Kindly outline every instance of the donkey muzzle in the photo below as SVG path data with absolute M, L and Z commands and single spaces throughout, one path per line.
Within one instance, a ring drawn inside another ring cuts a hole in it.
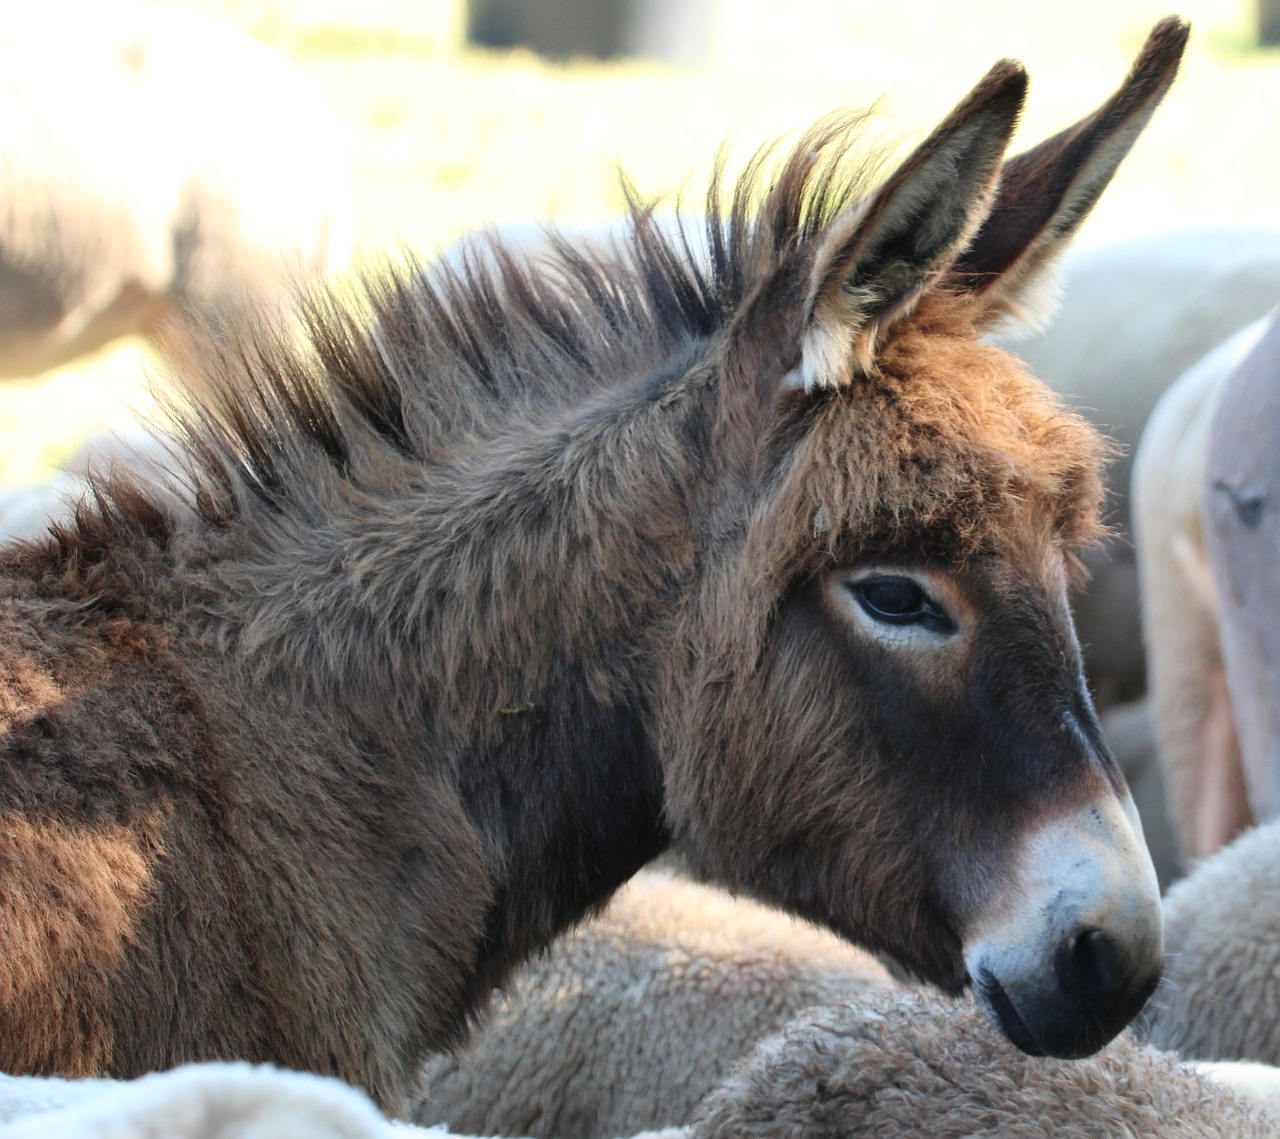
M 1157 880 L 1132 802 L 1127 793 L 1121 798 L 1111 795 L 1047 822 L 1024 843 L 1010 888 L 1002 894 L 965 944 L 965 960 L 979 1004 L 1012 1043 L 1028 1054 L 1078 1059 L 1098 1051 L 1134 1019 L 1158 984 L 1163 966 L 1162 916 Z

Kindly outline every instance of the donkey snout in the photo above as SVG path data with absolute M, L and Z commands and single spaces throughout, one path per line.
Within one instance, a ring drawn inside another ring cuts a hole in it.
M 1052 968 L 1045 970 L 1040 978 L 1022 976 L 1006 962 L 993 961 L 976 967 L 973 984 L 979 1002 L 1011 1043 L 1031 1055 L 1071 1059 L 1089 1056 L 1104 1046 L 1136 1017 L 1157 985 L 1161 974 L 1159 961 L 1137 961 L 1113 938 L 1090 929 L 1060 945 Z
M 1134 1019 L 1158 984 L 1163 966 L 1162 916 L 1154 871 L 1131 804 L 1116 799 L 1113 804 L 1095 804 L 1050 823 L 1026 843 L 1013 885 L 979 924 L 980 932 L 966 944 L 965 958 L 979 1003 L 1011 1042 L 1029 1054 L 1078 1059 L 1099 1050 Z

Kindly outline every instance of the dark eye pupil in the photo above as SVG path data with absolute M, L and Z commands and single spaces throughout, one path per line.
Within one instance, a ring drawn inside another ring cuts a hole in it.
M 866 578 L 848 586 L 866 614 L 879 622 L 892 625 L 919 625 L 938 633 L 948 634 L 956 632 L 956 626 L 944 609 L 934 603 L 920 586 L 911 578 L 887 575 Z
M 927 604 L 923 591 L 911 579 L 899 579 L 875 580 L 864 583 L 861 588 L 866 601 L 872 609 L 887 616 L 903 617 L 923 613 Z

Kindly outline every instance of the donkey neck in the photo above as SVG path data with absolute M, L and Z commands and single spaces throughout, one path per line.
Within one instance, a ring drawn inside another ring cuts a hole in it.
M 662 772 L 653 744 L 653 698 L 656 662 L 692 568 L 691 501 L 705 474 L 691 436 L 705 429 L 707 383 L 682 371 L 653 376 L 496 440 L 443 473 L 415 505 L 421 546 L 412 573 L 395 579 L 434 585 L 433 640 L 442 647 L 432 690 L 439 702 L 433 722 L 439 744 L 457 753 L 464 807 L 490 848 L 495 890 L 480 981 L 485 986 L 602 901 L 669 842 L 662 816 Z
M 488 847 L 498 900 L 490 921 L 491 956 L 498 971 L 575 921 L 663 848 L 661 773 L 651 742 L 653 680 L 665 633 L 693 571 L 692 501 L 703 483 L 710 385 L 704 372 L 679 370 L 653 376 L 520 426 L 428 471 L 418 482 L 325 520 L 321 542 L 299 543 L 235 584 L 234 596 L 255 598 L 257 608 L 240 633 L 251 656 L 307 666 L 308 683 L 360 716 L 400 726 L 406 752 L 454 774 L 466 808 Z

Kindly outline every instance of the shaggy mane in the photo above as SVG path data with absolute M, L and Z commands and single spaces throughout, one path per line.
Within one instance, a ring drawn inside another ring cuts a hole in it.
M 492 232 L 470 237 L 453 256 L 426 268 L 414 261 L 362 272 L 346 291 L 319 291 L 300 298 L 301 340 L 279 327 L 243 328 L 233 340 L 209 338 L 202 359 L 178 377 L 182 388 L 160 396 L 188 469 L 177 494 L 209 527 L 224 528 L 254 504 L 272 512 L 313 514 L 321 488 L 358 494 L 421 478 L 422 467 L 445 460 L 462 447 L 651 372 L 723 329 L 750 287 L 873 185 L 882 154 L 860 145 L 867 115 L 842 112 L 818 122 L 779 162 L 776 142 L 760 148 L 726 194 L 725 153 L 718 155 L 705 200 L 705 247 L 681 225 L 662 225 L 655 202 L 644 201 L 625 180 L 628 230 L 583 249 L 572 236 L 548 229 L 536 250 L 528 251 Z M 63 552 L 98 560 L 121 529 L 168 537 L 162 518 L 174 490 L 158 472 L 148 479 L 134 474 L 96 475 L 75 519 L 52 527 Z
M 677 210 L 672 225 L 624 181 L 627 229 L 581 241 L 550 228 L 532 249 L 490 232 L 472 237 L 430 267 L 412 261 L 361 274 L 346 290 L 317 291 L 300 299 L 301 338 L 279 327 L 244 329 L 232 342 L 209 337 L 203 358 L 163 400 L 178 443 L 181 474 L 96 476 L 74 519 L 51 527 L 63 554 L 88 563 L 101 561 L 127 530 L 162 546 L 172 537 L 175 502 L 217 531 L 246 515 L 321 527 L 359 501 L 407 490 L 475 444 L 555 419 L 563 410 L 667 369 L 678 375 L 705 341 L 723 331 L 748 294 L 873 185 L 884 152 L 859 146 L 867 116 L 847 113 L 819 121 L 779 160 L 777 143 L 759 149 L 726 193 L 725 153 L 719 154 L 707 192 L 703 233 L 687 230 Z M 841 495 L 854 515 L 782 562 L 830 556 L 840 530 L 891 543 L 891 531 L 936 524 L 952 509 L 970 551 L 1046 493 L 1068 547 L 1097 541 L 1102 445 L 1091 427 L 1063 411 L 1043 386 L 1025 377 L 1009 386 L 997 350 L 978 347 L 966 299 L 938 291 L 882 345 L 878 404 L 903 402 L 899 413 L 920 422 L 890 430 L 931 433 L 942 441 L 955 474 L 938 478 L 940 454 L 878 473 L 874 487 L 863 481 L 871 455 L 849 465 L 868 438 L 827 429 L 807 450 L 825 454 L 798 509 L 812 513 L 815 499 L 834 524 Z M 988 357 L 972 380 L 940 378 L 926 350 L 912 351 L 917 327 L 944 353 Z M 818 403 L 828 424 L 850 398 L 868 398 L 864 384 Z M 783 507 L 790 544 L 813 528 Z M 934 379 L 919 384 L 900 366 L 906 358 Z M 1004 403 L 986 430 L 973 415 Z M 1004 469 L 1013 453 L 1023 474 Z

